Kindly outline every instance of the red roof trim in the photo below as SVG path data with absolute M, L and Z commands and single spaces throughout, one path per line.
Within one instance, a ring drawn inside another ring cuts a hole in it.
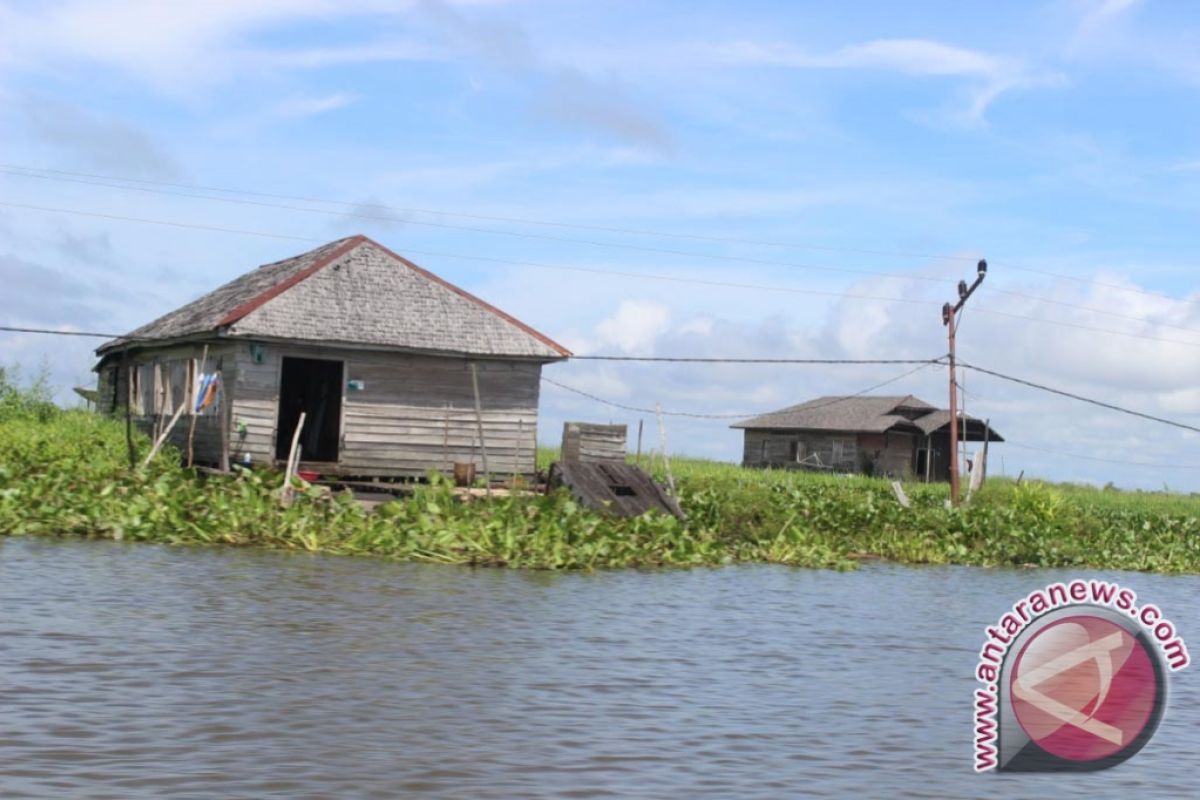
M 409 268 L 465 298 L 477 304 L 483 308 L 517 327 L 568 358 L 574 355 L 571 351 L 524 323 L 485 301 L 436 275 L 422 268 L 411 261 L 369 238 L 362 235 L 361 240 L 374 246 L 390 256 L 398 260 Z
M 369 241 L 365 236 L 357 235 L 350 238 L 342 245 L 304 269 L 233 309 L 218 322 L 216 328 L 233 324 L 288 289 L 311 276 L 363 243 Z

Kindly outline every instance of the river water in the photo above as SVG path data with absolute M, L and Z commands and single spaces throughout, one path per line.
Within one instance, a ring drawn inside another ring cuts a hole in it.
M 469 798 L 1031 797 L 1086 791 L 1091 797 L 1195 797 L 1200 751 L 1200 683 L 1193 667 L 1173 676 L 1167 717 L 1146 749 L 1117 769 L 1085 775 L 974 775 L 971 766 L 973 668 L 984 630 L 1021 594 L 1077 573 L 905 567 L 875 563 L 849 574 L 766 566 L 563 574 L 444 567 L 254 551 L 0 537 L 0 798 L 387 798 L 409 796 Z M 1200 578 L 1106 573 L 1162 607 L 1200 645 Z

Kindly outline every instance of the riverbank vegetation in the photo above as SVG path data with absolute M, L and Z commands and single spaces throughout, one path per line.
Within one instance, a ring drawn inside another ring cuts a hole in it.
M 205 477 L 179 466 L 179 454 L 166 448 L 146 468 L 129 468 L 123 424 L 85 411 L 56 409 L 44 395 L 15 389 L 0 376 L 0 533 L 10 535 L 70 535 L 173 544 L 223 544 L 449 563 L 557 569 L 765 562 L 817 567 L 851 568 L 863 558 L 886 558 L 904 563 L 1084 567 L 1200 573 L 1200 497 L 1152 493 L 1135 493 L 992 479 L 967 508 L 945 509 L 946 486 L 914 484 L 905 487 L 913 505 L 901 508 L 886 481 L 775 470 L 744 470 L 737 466 L 689 459 L 671 459 L 687 521 L 656 514 L 622 521 L 588 512 L 564 494 L 459 501 L 446 481 L 433 479 L 410 497 L 367 512 L 351 497 L 304 485 L 291 507 L 280 506 L 281 475 L 243 470 L 230 477 Z M 150 443 L 138 436 L 135 447 L 144 454 Z

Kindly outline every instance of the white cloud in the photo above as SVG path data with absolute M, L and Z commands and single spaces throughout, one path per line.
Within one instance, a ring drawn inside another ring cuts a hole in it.
M 920 77 L 956 77 L 973 81 L 965 108 L 956 115 L 962 122 L 981 123 L 989 106 L 1002 94 L 1014 89 L 1061 85 L 1065 79 L 1059 73 L 1035 73 L 1020 59 L 995 55 L 927 39 L 880 39 L 846 46 L 828 52 L 814 52 L 786 43 L 735 42 L 713 48 L 713 52 L 720 63 L 748 66 L 774 66 L 798 69 L 879 70 Z
M 357 96 L 348 92 L 338 92 L 331 94 L 314 97 L 298 97 L 281 102 L 271 111 L 277 116 L 283 118 L 300 118 L 318 115 L 346 107 L 357 101 Z
M 657 338 L 667 330 L 671 314 L 668 307 L 657 303 L 638 300 L 624 300 L 620 305 L 614 315 L 596 324 L 597 345 L 614 347 L 622 353 L 631 354 L 643 354 L 651 352 Z
M 1138 6 L 1142 4 L 1142 0 L 1089 0 L 1084 5 L 1075 31 L 1068 46 L 1068 50 L 1078 50 L 1096 44 L 1113 33 L 1113 28 L 1118 25 L 1121 19 L 1126 17 Z
M 251 63 L 255 63 L 267 68 L 300 69 L 317 69 L 327 67 L 391 61 L 436 61 L 448 58 L 449 53 L 442 48 L 418 41 L 395 40 L 393 41 L 364 42 L 332 47 L 319 47 L 304 49 L 268 51 L 247 50 L 241 52 L 240 57 Z
M 254 0 L 209 0 L 201 4 L 137 0 L 106 2 L 102 0 L 73 0 L 63 3 L 0 6 L 0 52 L 9 68 L 40 70 L 74 62 L 98 64 L 121 71 L 168 94 L 177 95 L 247 76 L 249 67 L 280 66 L 310 66 L 341 61 L 424 58 L 432 52 L 415 45 L 371 42 L 332 49 L 267 52 L 251 48 L 247 41 L 258 32 L 289 23 L 369 15 L 388 15 L 409 10 L 413 4 L 368 0 Z
M 966 362 L 1145 412 L 1200 426 L 1200 292 L 1174 299 L 1138 293 L 1146 287 L 1129 276 L 1137 270 L 1109 270 L 1079 275 L 1096 283 L 993 273 L 969 303 L 959 337 L 959 356 Z M 596 277 L 596 283 L 561 287 L 566 296 L 595 298 L 584 308 L 544 297 L 545 275 L 533 272 L 507 280 L 507 294 L 483 295 L 534 319 L 547 306 L 563 306 L 564 319 L 594 333 L 583 337 L 592 352 L 662 355 L 804 358 L 931 357 L 945 352 L 947 338 L 937 310 L 959 275 L 957 267 L 933 263 L 926 274 L 946 275 L 945 287 L 873 279 L 870 293 L 928 301 L 926 305 L 845 300 L 831 306 L 799 298 L 790 312 L 780 313 L 780 300 L 765 293 L 725 292 L 718 314 L 696 308 L 715 308 L 713 299 L 695 302 L 702 289 L 653 291 L 648 282 L 638 300 L 610 300 L 623 287 Z M 968 413 L 989 419 L 1013 445 L 995 450 L 1011 475 L 1024 468 L 1026 474 L 1160 489 L 1165 478 L 1175 488 L 1200 488 L 1200 473 L 1121 464 L 1122 460 L 1170 464 L 1198 464 L 1197 437 L 1157 423 L 1090 406 L 972 371 L 962 370 Z M 577 361 L 550 368 L 546 375 L 601 397 L 637 407 L 714 414 L 763 412 L 824 394 L 851 394 L 912 369 L 908 366 L 761 366 L 726 364 L 617 364 Z M 737 460 L 742 440 L 725 419 L 704 420 L 667 416 L 672 446 L 686 453 Z M 548 392 L 543 398 L 544 431 L 555 431 L 563 418 L 636 424 L 640 417 L 653 428 L 653 415 L 625 412 L 560 392 Z M 878 393 L 911 393 L 942 406 L 947 402 L 945 368 L 927 368 L 874 391 Z M 724 272 L 724 279 L 765 284 L 785 282 L 777 275 Z M 1126 336 L 1015 319 L 1011 314 L 1130 334 Z M 1094 309 L 1064 307 L 1003 293 L 1010 290 Z M 511 297 L 536 294 L 537 302 L 524 308 Z M 535 323 L 554 336 L 554 321 L 543 317 Z M 589 327 L 588 313 L 603 317 Z M 1079 459 L 1065 453 L 1115 461 Z M 626 330 L 640 320 L 642 330 Z

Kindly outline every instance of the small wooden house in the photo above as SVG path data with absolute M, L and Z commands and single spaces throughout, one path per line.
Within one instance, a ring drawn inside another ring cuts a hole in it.
M 948 481 L 950 476 L 949 410 L 941 410 L 912 396 L 826 396 L 736 423 L 731 427 L 744 430 L 743 466 L 828 470 L 845 473 L 860 473 L 897 478 L 910 477 L 933 481 Z M 959 416 L 960 440 L 971 442 L 1004 442 L 1002 437 L 978 418 Z
M 135 424 L 147 431 L 162 430 L 182 404 L 185 412 L 169 438 L 184 450 L 192 428 L 198 463 L 278 464 L 286 460 L 301 413 L 306 420 L 299 436 L 302 466 L 330 476 L 421 476 L 431 469 L 450 472 L 455 462 L 474 462 L 482 475 L 484 457 L 492 474 L 534 473 L 541 366 L 571 356 L 565 348 L 521 322 L 364 236 L 353 236 L 256 269 L 98 349 L 99 409 L 122 413 L 128 404 Z

